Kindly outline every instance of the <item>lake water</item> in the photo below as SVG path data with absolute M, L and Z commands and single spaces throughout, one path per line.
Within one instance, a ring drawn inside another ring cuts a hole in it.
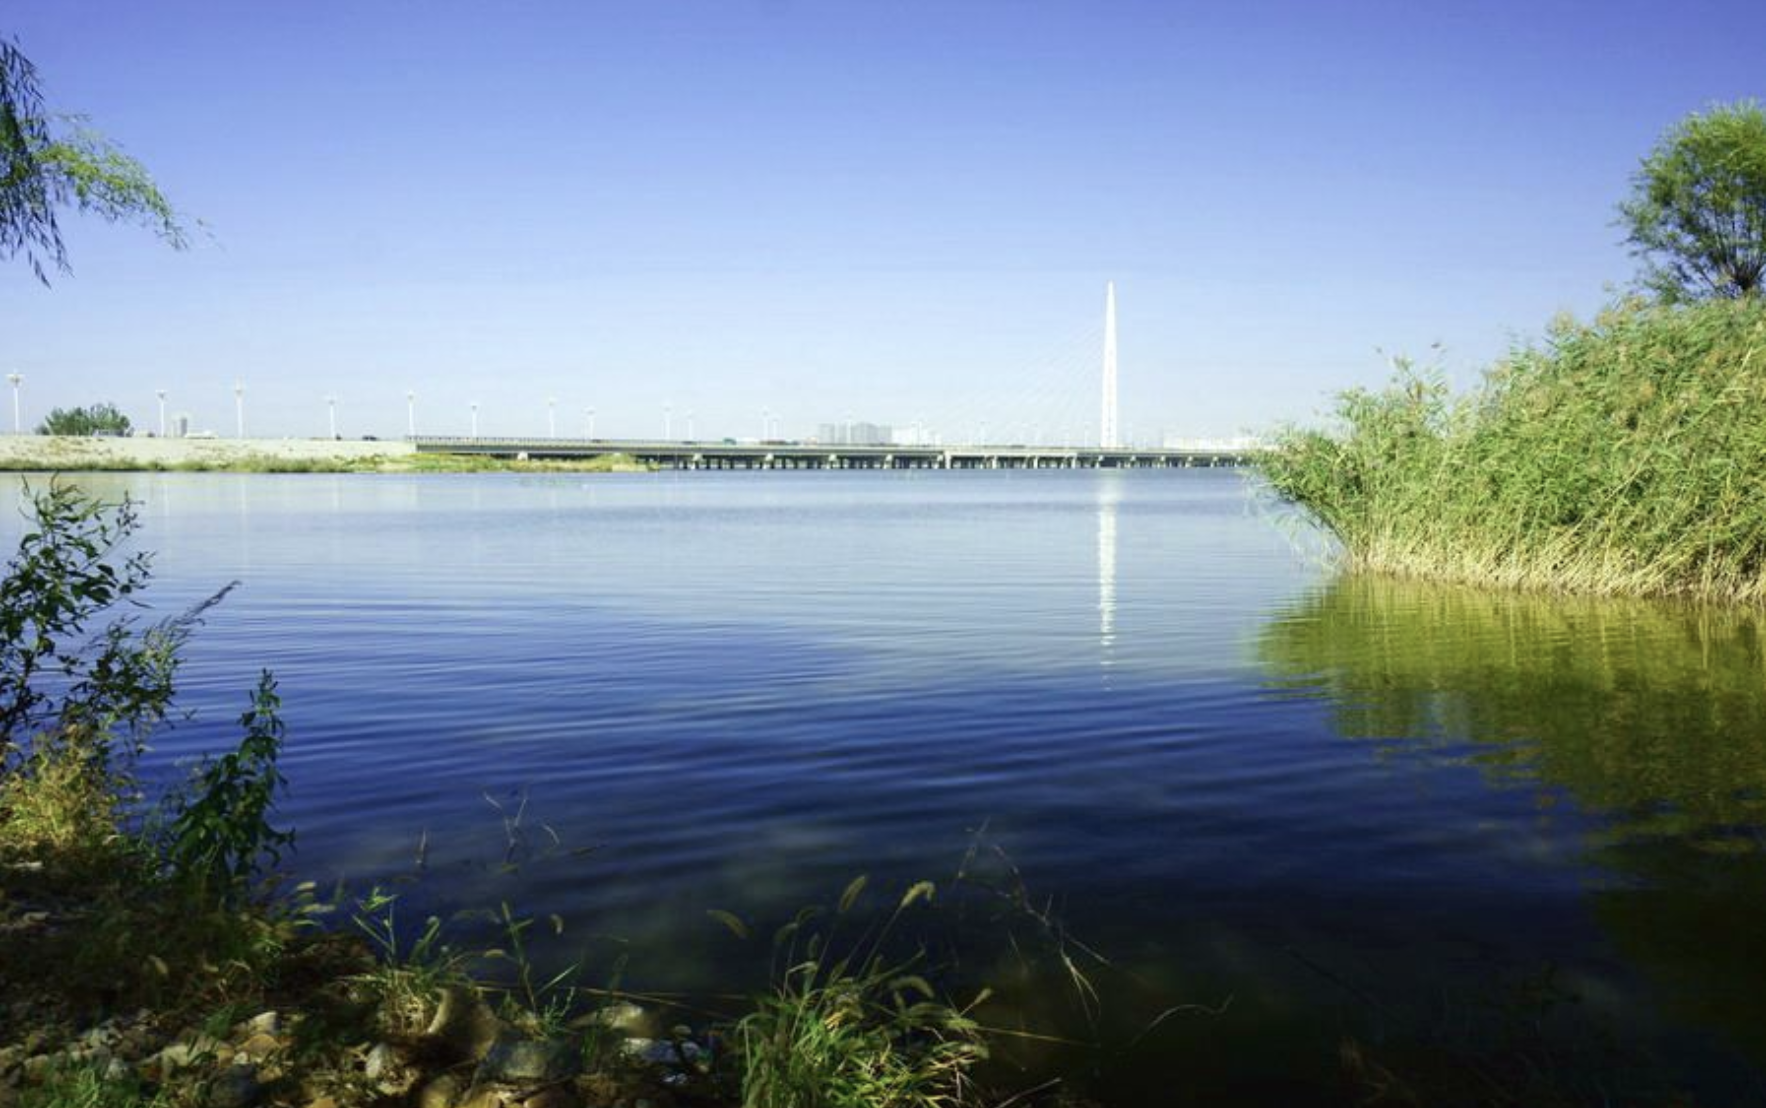
M 171 611 L 234 579 L 242 582 L 190 644 L 181 687 L 195 717 L 162 736 L 148 768 L 230 743 L 260 666 L 277 673 L 289 730 L 284 818 L 299 828 L 298 873 L 360 887 L 425 872 L 403 888 L 408 916 L 498 905 L 565 922 L 543 956 L 584 961 L 587 980 L 699 992 L 759 985 L 769 964 L 765 938 L 742 942 L 706 916 L 715 907 L 751 920 L 760 935 L 868 873 L 880 908 L 921 877 L 939 882 L 942 907 L 915 924 L 957 983 L 996 986 L 988 1021 L 1069 1041 L 1008 1040 L 1004 1053 L 1026 1082 L 1056 1073 L 1110 1103 L 1355 1101 L 1345 1069 L 1391 1076 L 1435 1103 L 1539 1099 L 1540 1074 L 1580 1098 L 1641 1099 L 1687 1088 L 1705 1105 L 1766 1099 L 1766 651 L 1755 619 L 1655 605 L 1544 600 L 1335 577 L 1306 530 L 1230 471 L 407 476 L 133 475 L 81 480 L 143 502 L 140 545 L 158 552 L 153 605 Z M 1095 1000 L 1073 985 L 1063 954 L 1091 981 Z M 470 918 L 455 925 L 463 941 L 488 941 Z M 8 512 L 0 537 L 10 548 L 22 523 Z

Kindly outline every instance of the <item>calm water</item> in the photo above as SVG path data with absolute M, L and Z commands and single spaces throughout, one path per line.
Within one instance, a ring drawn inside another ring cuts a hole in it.
M 1766 661 L 1758 622 L 1655 606 L 1546 601 L 1335 578 L 1235 473 L 692 474 L 621 477 L 144 475 L 90 480 L 144 501 L 142 546 L 159 551 L 154 603 L 169 610 L 240 579 L 188 652 L 185 704 L 199 713 L 160 741 L 155 764 L 226 743 L 260 666 L 279 676 L 291 735 L 284 763 L 303 874 L 366 883 L 426 869 L 406 894 L 414 911 L 497 904 L 568 921 L 549 953 L 657 990 L 751 985 L 766 971 L 766 943 L 740 943 L 704 915 L 723 907 L 770 929 L 865 872 L 881 890 L 930 877 L 948 894 L 927 935 L 961 976 L 1001 989 L 989 1017 L 1085 1044 L 1011 1048 L 1011 1064 L 1065 1075 L 1115 1103 L 1347 1096 L 1337 1054 L 1344 1038 L 1414 1087 L 1523 1089 L 1535 1072 L 1614 1101 L 1685 1087 L 1711 1105 L 1766 1098 L 1766 838 Z M 1095 1014 L 1064 978 L 1057 939 L 1099 991 Z

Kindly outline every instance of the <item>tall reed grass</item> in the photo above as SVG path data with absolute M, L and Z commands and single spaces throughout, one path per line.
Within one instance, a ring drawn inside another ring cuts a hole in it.
M 1307 509 L 1340 540 L 1355 566 L 1392 573 L 1481 584 L 1611 594 L 1680 596 L 1766 605 L 1766 372 L 1766 302 L 1757 298 L 1677 307 L 1622 302 L 1586 325 L 1560 319 L 1542 343 L 1520 349 L 1488 372 L 1480 388 L 1456 398 L 1437 377 L 1405 367 L 1384 391 L 1353 390 L 1338 398 L 1338 428 L 1287 430 L 1260 465 L 1275 492 Z

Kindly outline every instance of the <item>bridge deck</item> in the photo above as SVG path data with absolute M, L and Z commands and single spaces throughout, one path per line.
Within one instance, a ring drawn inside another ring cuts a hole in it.
M 1248 461 L 1246 452 L 1229 450 L 998 445 L 832 445 L 797 442 L 727 442 L 537 438 L 415 436 L 411 440 L 418 452 L 533 459 L 586 459 L 615 453 L 671 469 L 851 469 L 1104 468 L 1174 468 L 1236 466 Z

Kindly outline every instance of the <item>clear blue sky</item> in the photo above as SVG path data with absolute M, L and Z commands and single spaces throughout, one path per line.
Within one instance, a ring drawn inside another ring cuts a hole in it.
M 1382 350 L 1426 355 L 1435 342 L 1459 381 L 1564 310 L 1588 315 L 1634 272 L 1612 218 L 1638 160 L 1672 121 L 1712 101 L 1766 96 L 1766 3 L 1526 3 L 844 2 L 236 3 L 10 0 L 0 25 L 38 65 L 50 106 L 82 113 L 146 164 L 179 208 L 206 226 L 189 252 L 172 252 L 143 231 L 70 216 L 63 222 L 74 272 L 42 290 L 19 259 L 0 270 L 0 370 L 23 372 L 27 421 L 56 406 L 110 399 L 152 428 L 158 387 L 199 426 L 232 433 L 232 382 L 244 381 L 250 434 L 322 435 L 331 393 L 344 435 L 404 433 L 406 389 L 416 390 L 420 431 L 463 432 L 476 399 L 483 433 L 544 433 L 547 397 L 557 397 L 559 433 L 579 433 L 590 405 L 601 435 L 656 435 L 671 404 L 676 434 L 755 436 L 769 407 L 792 435 L 844 418 L 927 423 L 956 438 L 986 418 L 993 439 L 1093 421 L 1104 281 L 1119 290 L 1123 420 L 1136 434 L 1224 435 L 1322 411 L 1332 390 L 1384 379 Z

